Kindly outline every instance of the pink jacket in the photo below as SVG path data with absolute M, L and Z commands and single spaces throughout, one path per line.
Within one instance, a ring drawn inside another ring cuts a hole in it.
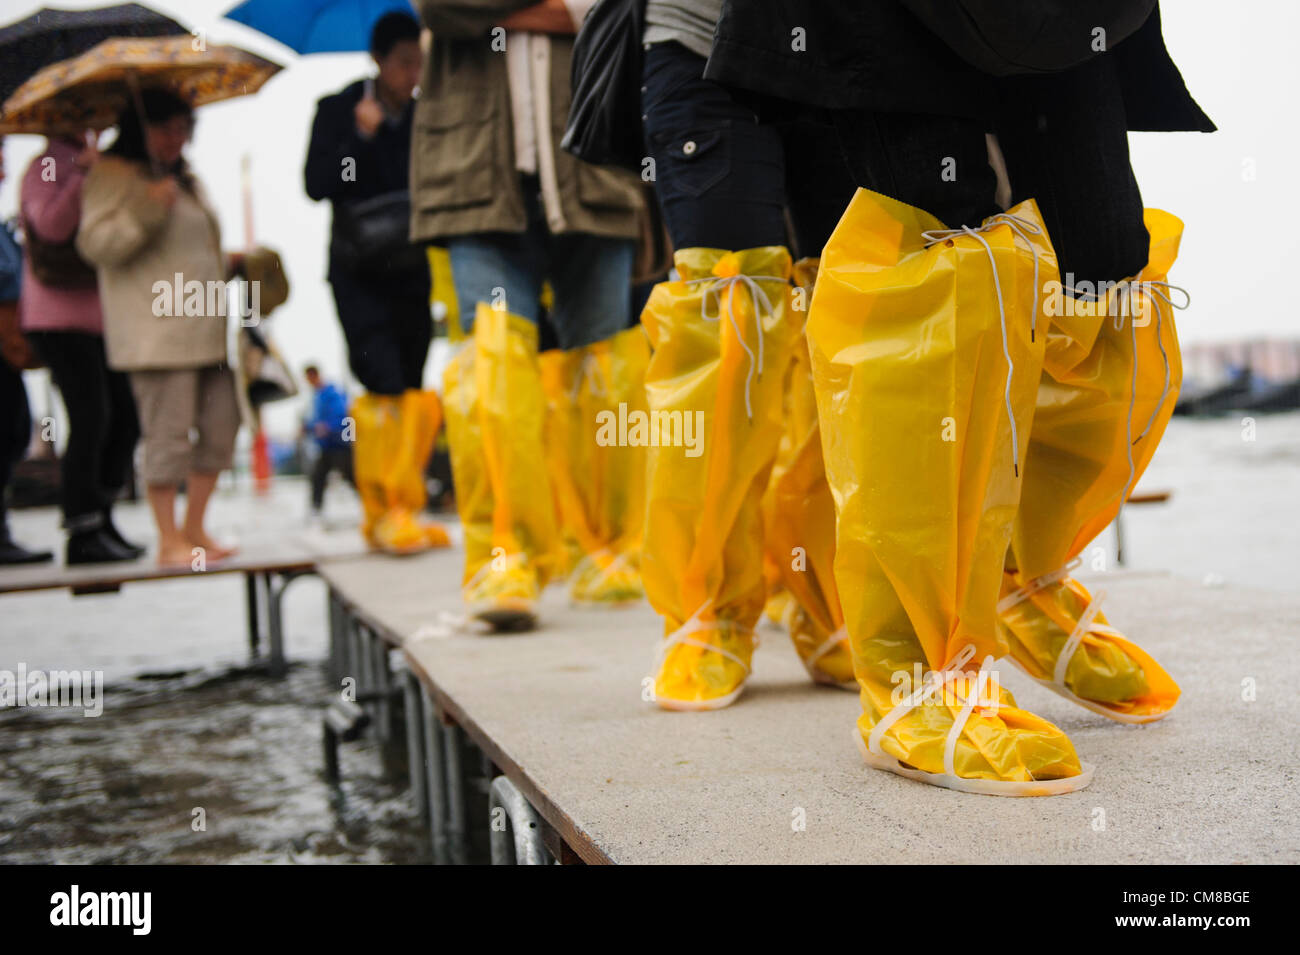
M 51 140 L 46 151 L 32 162 L 26 171 L 21 186 L 21 209 L 24 228 L 32 228 L 44 240 L 57 242 L 73 238 L 77 234 L 81 212 L 81 190 L 87 173 L 74 162 L 81 146 L 62 140 Z M 50 287 L 38 281 L 32 271 L 29 257 L 25 257 L 19 311 L 21 328 L 25 331 L 70 331 L 101 335 L 103 327 L 98 288 L 67 290 Z

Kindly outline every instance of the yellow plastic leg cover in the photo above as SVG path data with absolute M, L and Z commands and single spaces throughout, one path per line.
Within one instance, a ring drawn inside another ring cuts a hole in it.
M 859 189 L 825 248 L 807 327 L 827 474 L 838 514 L 835 572 L 864 711 L 856 732 L 868 764 L 949 788 L 1006 795 L 1048 794 L 1080 788 L 1091 779 L 1062 730 L 1017 706 L 1005 689 L 973 691 L 976 679 L 968 665 L 1000 657 L 1006 648 L 996 625 L 996 604 L 1020 488 L 1019 470 L 1032 421 L 1045 335 L 1030 331 L 1041 311 L 1041 282 L 1057 276 L 1055 258 L 1035 204 L 1027 201 L 977 227 L 975 235 L 949 231 L 929 214 L 878 194 Z
M 1073 313 L 1054 318 L 1047 349 L 1058 357 L 1043 374 L 1026 463 L 1023 491 L 1004 582 L 1001 615 L 1012 661 L 1038 680 L 1088 708 L 1123 722 L 1149 722 L 1167 715 L 1179 698 L 1179 687 L 1156 661 L 1111 626 L 1085 587 L 1068 575 L 1067 567 L 1115 516 L 1151 459 L 1176 404 L 1182 373 L 1173 309 L 1154 283 L 1165 283 L 1181 239 L 1182 222 L 1160 210 L 1146 210 L 1145 221 L 1152 241 L 1149 262 L 1131 285 L 1125 283 L 1094 302 L 1060 299 L 1053 311 Z M 1059 658 L 1068 645 L 1073 649 L 1067 662 Z M 1085 353 L 1078 342 L 1092 342 Z
M 552 472 L 563 525 L 573 534 L 584 554 L 574 569 L 569 595 L 578 604 L 613 607 L 643 598 L 639 566 L 645 499 L 645 447 L 626 440 L 626 423 L 646 414 L 644 378 L 649 358 L 649 347 L 644 330 L 635 326 L 604 341 L 563 353 L 562 374 L 571 425 L 564 429 L 566 467 Z
M 834 577 L 835 535 L 835 508 L 824 468 L 814 386 L 806 339 L 802 334 L 796 339 L 786 387 L 784 434 L 763 502 L 766 564 L 776 568 L 781 586 L 795 604 L 783 616 L 797 653 L 815 682 L 855 689 L 852 659 Z M 804 259 L 795 264 L 795 281 L 805 303 L 811 298 L 817 267 L 816 260 Z M 807 314 L 805 310 L 791 312 L 797 324 Z
M 760 503 L 781 433 L 782 387 L 796 329 L 788 317 L 790 258 L 785 248 L 767 247 L 734 252 L 709 249 L 679 249 L 674 256 L 679 279 L 655 286 L 642 318 L 654 349 L 645 378 L 648 405 L 647 504 L 642 570 L 647 597 L 664 619 L 666 635 L 655 681 L 656 703 L 670 709 L 712 709 L 736 699 L 748 674 L 754 646 L 753 629 L 765 603 Z
M 556 567 L 558 537 L 542 447 L 544 403 L 537 360 L 536 326 L 519 317 L 480 303 L 476 312 L 472 347 L 463 347 L 444 374 L 444 394 L 458 507 L 464 529 L 466 558 L 464 594 L 473 614 L 501 628 L 529 627 L 534 620 L 534 601 Z
M 401 399 L 396 396 L 363 394 L 353 402 L 350 413 L 355 423 L 354 460 L 354 478 L 363 509 L 362 533 L 370 547 L 378 549 L 382 546 L 375 533 L 388 509 L 387 478 L 401 440 Z
M 434 391 L 409 390 L 398 399 L 398 441 L 383 478 L 386 510 L 373 529 L 377 546 L 390 553 L 407 555 L 433 547 L 449 547 L 449 537 L 441 525 L 420 517 L 427 500 L 424 472 L 442 421 L 441 402 Z
M 545 461 L 553 498 L 555 515 L 560 541 L 553 580 L 568 579 L 583 557 L 584 551 L 576 529 L 567 517 L 562 494 L 575 468 L 571 463 L 572 449 L 581 436 L 576 397 L 571 391 L 576 365 L 576 353 L 553 349 L 539 354 L 539 367 L 546 408 L 543 425 Z

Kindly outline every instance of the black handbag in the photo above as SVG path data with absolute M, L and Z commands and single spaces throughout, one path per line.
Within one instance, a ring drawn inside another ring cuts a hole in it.
M 902 0 L 904 6 L 961 58 L 980 71 L 995 76 L 1057 72 L 1074 67 L 1105 50 L 1109 50 L 1142 27 L 1155 8 L 1157 0 Z M 1096 30 L 1104 30 L 1104 48 L 1096 49 L 1100 37 Z
M 574 43 L 571 67 L 572 97 L 565 131 L 561 143 L 561 147 L 583 161 L 598 165 L 616 165 L 640 171 L 645 153 L 641 116 L 640 94 L 642 62 L 642 40 L 645 22 L 645 0 L 598 0 L 585 19 Z
M 336 203 L 334 213 L 333 254 L 337 263 L 347 270 L 365 273 L 387 272 L 413 270 L 426 261 L 424 248 L 412 243 L 409 236 L 410 222 L 410 197 L 407 189 L 384 193 L 370 198 Z

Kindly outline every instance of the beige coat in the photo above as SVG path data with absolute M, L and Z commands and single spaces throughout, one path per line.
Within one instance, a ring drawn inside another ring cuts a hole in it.
M 227 276 L 216 216 L 200 191 L 197 197 L 182 189 L 170 210 L 150 200 L 145 190 L 150 182 L 146 166 L 106 155 L 93 166 L 82 189 L 83 208 L 76 246 L 83 257 L 96 266 L 104 320 L 104 338 L 109 366 L 121 371 L 205 367 L 226 361 L 227 324 L 224 297 Z
M 524 198 L 515 163 L 515 149 L 506 55 L 493 48 L 492 26 L 514 10 L 529 6 L 536 0 L 421 0 L 418 6 L 424 22 L 433 32 L 433 49 L 426 59 L 414 116 L 410 176 L 413 240 L 443 240 L 452 236 L 489 231 L 522 232 L 526 226 Z M 569 112 L 573 36 L 537 37 L 547 40 L 548 88 L 535 100 L 549 122 L 550 138 L 537 146 L 546 152 L 540 172 L 549 228 L 554 233 L 579 232 L 618 238 L 635 238 L 640 234 L 641 184 L 634 172 L 582 162 L 559 147 Z

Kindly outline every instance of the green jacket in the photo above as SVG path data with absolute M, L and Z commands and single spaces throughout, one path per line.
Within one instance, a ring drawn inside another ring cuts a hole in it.
M 422 0 L 418 4 L 423 21 L 434 33 L 431 54 L 427 57 L 415 111 L 411 159 L 412 239 L 438 241 L 452 236 L 489 231 L 522 232 L 527 227 L 520 178 L 515 166 L 514 134 L 505 54 L 500 48 L 504 35 L 493 36 L 494 25 L 516 10 L 532 5 L 537 0 Z M 550 35 L 549 141 L 539 142 L 539 149 L 549 149 L 553 157 L 553 178 L 541 171 L 548 223 L 553 232 L 582 232 L 621 238 L 636 238 L 643 191 L 634 172 L 583 163 L 559 147 L 570 105 L 570 71 L 573 37 Z

